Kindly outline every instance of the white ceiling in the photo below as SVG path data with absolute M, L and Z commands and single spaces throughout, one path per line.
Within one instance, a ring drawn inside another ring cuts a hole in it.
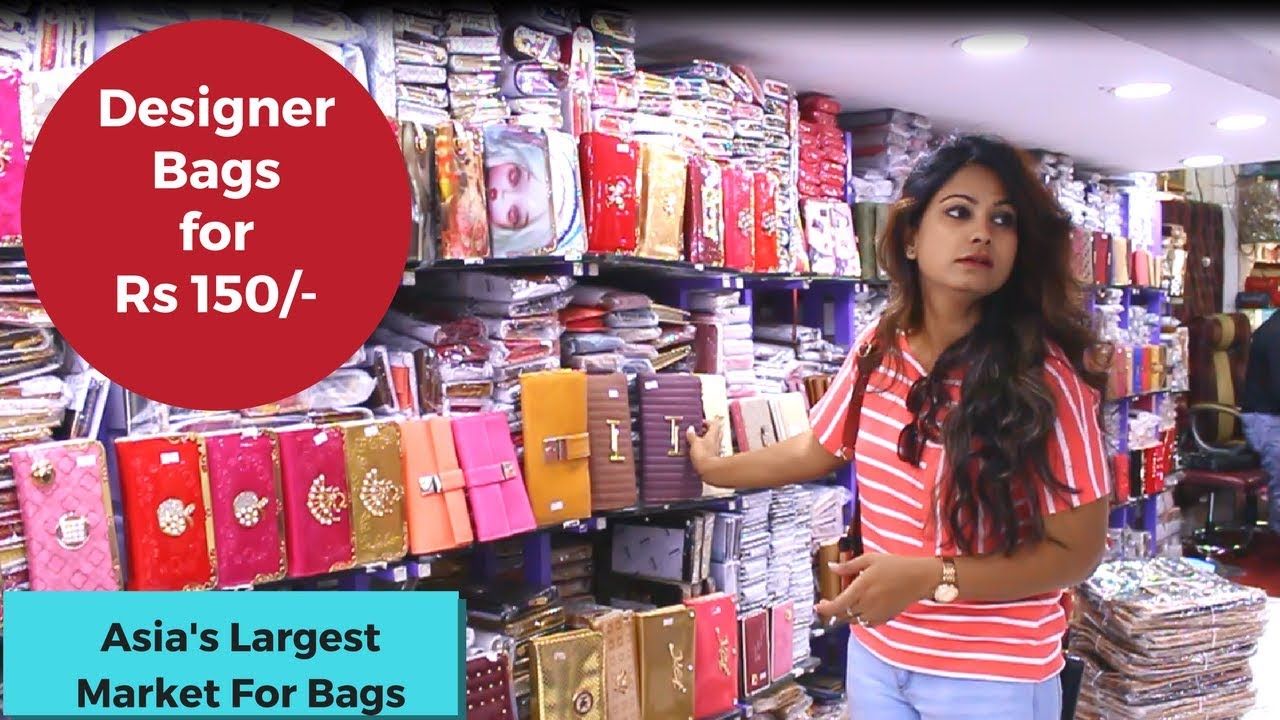
M 1161 26 L 1151 21 L 1086 20 L 1042 15 L 1034 19 L 991 22 L 969 19 L 909 20 L 839 14 L 826 17 L 813 9 L 791 19 L 780 13 L 735 16 L 722 12 L 638 10 L 639 55 L 643 60 L 700 58 L 748 64 L 758 76 L 786 81 L 799 91 L 821 91 L 835 96 L 848 111 L 892 107 L 928 115 L 936 128 L 991 132 L 1027 147 L 1070 154 L 1078 166 L 1111 173 L 1176 169 L 1184 156 L 1222 154 L 1229 164 L 1280 160 L 1280 20 L 1235 20 L 1231 23 L 1182 19 L 1175 25 Z M 978 59 L 953 47 L 955 40 L 972 34 L 1002 30 L 1022 32 L 1030 37 L 1030 47 L 1013 57 Z M 1175 87 L 1170 95 L 1148 100 L 1120 100 L 1099 89 L 1139 81 L 1166 81 Z M 1232 134 L 1217 130 L 1211 123 L 1225 114 L 1263 113 L 1270 121 L 1260 129 Z

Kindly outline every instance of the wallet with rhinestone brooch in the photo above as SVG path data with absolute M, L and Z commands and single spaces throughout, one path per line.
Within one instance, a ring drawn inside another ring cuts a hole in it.
M 278 446 L 274 435 L 251 429 L 204 433 L 208 468 L 214 537 L 218 553 L 218 588 L 241 587 L 280 580 L 286 575 L 286 551 L 283 513 L 280 504 L 280 471 Z
M 356 563 L 342 429 L 335 427 L 304 426 L 274 431 L 280 451 L 281 496 L 285 520 L 288 577 L 305 577 L 348 569 Z
M 349 496 L 351 503 L 352 528 L 356 564 L 367 564 L 397 560 L 408 553 L 408 533 L 405 509 L 400 427 L 393 421 L 363 421 L 341 424 Z
M 122 584 L 111 497 L 102 444 L 93 440 L 73 440 L 32 445 L 13 449 L 11 456 L 25 534 L 25 544 L 31 589 L 62 591 L 119 590 Z
M 216 553 L 210 508 L 211 503 L 203 437 L 192 434 L 119 438 L 116 443 L 123 507 L 126 519 L 125 533 L 129 570 L 127 589 L 159 591 L 212 589 L 217 581 Z

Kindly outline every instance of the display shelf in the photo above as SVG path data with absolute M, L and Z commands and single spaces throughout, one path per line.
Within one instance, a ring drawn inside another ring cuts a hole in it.
M 771 693 L 787 682 L 797 679 L 818 669 L 821 665 L 821 660 L 816 657 L 809 657 L 794 666 L 792 670 L 782 677 L 775 680 L 767 686 L 754 693 L 750 697 L 759 697 Z M 743 718 L 750 718 L 755 716 L 749 703 L 741 703 L 739 707 Z

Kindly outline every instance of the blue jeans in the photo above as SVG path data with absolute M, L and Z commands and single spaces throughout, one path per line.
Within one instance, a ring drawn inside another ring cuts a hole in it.
M 989 720 L 993 718 L 1013 720 L 1060 720 L 1062 711 L 1062 687 L 1059 677 L 1036 683 L 961 679 L 902 670 L 886 663 L 871 653 L 851 634 L 849 644 L 846 685 L 850 720 Z
M 1243 414 L 1243 425 L 1245 437 L 1250 447 L 1259 454 L 1263 468 L 1268 474 L 1268 483 L 1269 525 L 1274 530 L 1280 532 L 1280 416 L 1257 413 Z

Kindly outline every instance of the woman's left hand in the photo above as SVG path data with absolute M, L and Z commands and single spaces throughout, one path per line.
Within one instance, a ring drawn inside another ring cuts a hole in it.
M 844 619 L 868 626 L 879 625 L 889 621 L 918 601 L 931 597 L 942 578 L 942 562 L 937 558 L 866 553 L 850 561 L 832 564 L 832 569 L 839 575 L 855 579 L 835 600 L 825 600 L 816 605 L 816 611 L 824 617 Z

